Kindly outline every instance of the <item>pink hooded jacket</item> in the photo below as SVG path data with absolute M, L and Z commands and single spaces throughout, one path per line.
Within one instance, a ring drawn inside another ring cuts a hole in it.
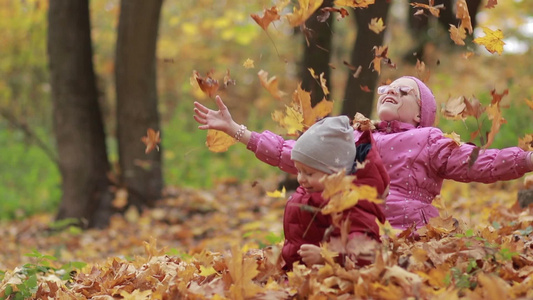
M 462 182 L 474 182 L 491 183 L 502 180 L 516 179 L 533 170 L 533 165 L 530 158 L 532 154 L 517 147 L 481 150 L 475 162 L 470 166 L 470 157 L 476 145 L 466 144 L 458 145 L 452 139 L 445 137 L 440 129 L 433 127 L 436 111 L 436 103 L 432 93 L 426 85 L 416 78 L 407 76 L 417 83 L 421 97 L 421 121 L 419 127 L 396 121 L 379 123 L 373 135 L 376 146 L 390 177 L 390 190 L 383 209 L 387 219 L 394 228 L 405 229 L 414 223 L 417 228 L 427 224 L 430 218 L 438 216 L 438 210 L 430 204 L 440 192 L 444 178 Z M 274 140 L 271 133 L 266 132 L 262 134 L 254 133 L 247 147 L 255 153 L 257 158 L 265 162 L 278 167 L 285 172 L 296 174 L 297 172 L 290 158 L 293 140 L 280 141 Z M 361 132 L 355 131 L 355 140 L 359 139 Z

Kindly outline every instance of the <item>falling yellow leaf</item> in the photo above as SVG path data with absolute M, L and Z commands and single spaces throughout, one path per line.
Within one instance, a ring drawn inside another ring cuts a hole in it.
M 529 134 L 520 139 L 519 137 L 518 147 L 526 151 L 533 151 L 533 134 Z
M 254 68 L 255 66 L 254 67 L 254 62 L 253 60 L 248 58 L 243 64 L 243 66 L 247 69 Z
M 381 18 L 372 18 L 369 24 L 369 29 L 377 34 L 378 34 L 383 31 L 386 27 L 384 24 L 383 19 Z
M 334 6 L 346 6 L 354 8 L 366 8 L 370 5 L 375 3 L 375 0 L 335 0 L 334 4 L 336 5 Z
M 285 113 L 278 111 L 274 111 L 272 114 L 272 119 L 277 122 L 279 125 L 287 130 L 287 134 L 291 136 L 296 136 L 300 134 L 304 130 L 303 121 L 304 119 L 301 111 L 299 107 L 295 106 L 286 106 Z
M 473 40 L 474 43 L 485 46 L 488 51 L 493 54 L 496 52 L 501 55 L 503 51 L 503 46 L 505 45 L 503 33 L 500 29 L 494 31 L 486 27 L 482 27 L 483 31 L 486 35 L 484 37 L 480 37 Z
M 280 19 L 280 15 L 278 13 L 278 9 L 275 5 L 273 7 L 269 9 L 265 9 L 263 17 L 260 17 L 260 16 L 256 14 L 252 14 L 250 15 L 255 22 L 264 30 L 266 31 L 268 27 L 272 22 Z
M 228 135 L 221 131 L 215 130 L 208 130 L 206 141 L 206 145 L 209 149 L 210 151 L 215 152 L 224 152 L 228 150 L 230 146 L 231 146 L 236 143 L 236 140 L 232 137 Z
M 468 10 L 468 6 L 467 5 L 466 0 L 458 0 L 456 3 L 456 16 L 460 21 L 459 29 L 460 28 L 461 28 L 467 31 L 471 34 L 473 31 L 470 14 Z
M 286 16 L 290 25 L 290 26 L 294 27 L 302 25 L 323 3 L 323 0 L 298 0 L 298 7 L 295 6 L 292 13 L 287 14 Z
M 277 190 L 276 190 L 272 192 L 267 192 L 267 196 L 275 198 L 285 198 L 286 196 L 286 189 L 284 186 L 281 191 Z

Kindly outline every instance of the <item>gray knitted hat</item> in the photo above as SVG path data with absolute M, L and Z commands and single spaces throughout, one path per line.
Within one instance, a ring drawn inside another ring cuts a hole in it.
M 337 116 L 324 118 L 313 125 L 304 133 L 298 139 L 295 143 L 291 153 L 291 159 L 328 174 L 332 174 L 344 169 L 348 172 L 350 172 L 355 159 L 356 151 L 353 129 L 347 116 Z

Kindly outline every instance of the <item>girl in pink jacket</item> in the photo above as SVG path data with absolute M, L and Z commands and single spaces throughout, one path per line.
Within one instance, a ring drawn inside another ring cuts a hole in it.
M 430 89 L 419 79 L 408 75 L 397 79 L 389 85 L 378 87 L 377 115 L 381 121 L 373 133 L 374 141 L 390 177 L 390 189 L 383 209 L 387 219 L 394 228 L 405 229 L 414 224 L 418 228 L 428 223 L 429 219 L 438 215 L 438 211 L 431 203 L 440 192 L 444 178 L 464 182 L 475 182 L 490 183 L 502 180 L 516 179 L 533 170 L 533 154 L 516 147 L 501 149 L 489 149 L 481 151 L 473 164 L 469 164 L 471 153 L 475 150 L 475 146 L 470 144 L 457 145 L 452 139 L 445 137 L 441 130 L 433 126 L 436 115 L 436 101 Z M 220 99 L 217 97 L 218 111 L 213 111 L 196 102 L 195 112 L 201 113 L 202 118 L 194 117 L 201 124 L 200 129 L 217 129 L 236 137 L 250 149 L 253 149 L 257 157 L 267 163 L 278 166 L 288 173 L 295 173 L 294 165 L 290 159 L 290 153 L 295 141 L 287 140 L 283 142 L 270 138 L 270 132 L 266 131 L 261 134 L 249 131 L 244 125 L 239 125 L 233 121 L 229 112 Z M 355 131 L 355 141 L 363 132 Z

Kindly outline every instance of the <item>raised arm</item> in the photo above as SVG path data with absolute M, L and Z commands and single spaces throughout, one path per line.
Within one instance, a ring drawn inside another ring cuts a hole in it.
M 218 107 L 217 111 L 210 109 L 198 102 L 194 101 L 194 111 L 195 113 L 194 118 L 200 125 L 197 127 L 202 130 L 207 130 L 209 129 L 221 131 L 235 138 L 240 142 L 247 145 L 251 136 L 251 131 L 248 130 L 245 125 L 240 125 L 234 121 L 228 109 L 222 100 L 220 96 L 216 95 L 215 100 Z

